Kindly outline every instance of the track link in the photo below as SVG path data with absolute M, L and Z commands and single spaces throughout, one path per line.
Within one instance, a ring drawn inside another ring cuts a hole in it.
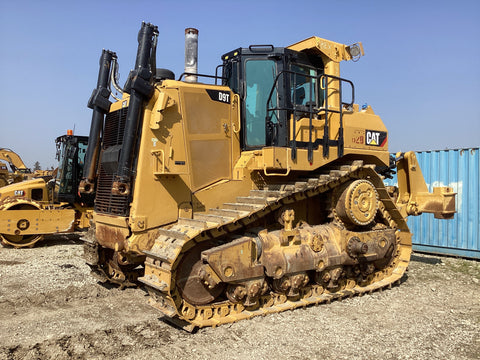
M 196 327 L 215 326 L 263 315 L 329 302 L 333 300 L 367 293 L 388 287 L 400 280 L 408 265 L 411 252 L 411 235 L 405 221 L 387 192 L 381 178 L 375 171 L 375 165 L 363 165 L 363 161 L 353 161 L 352 163 L 322 171 L 304 180 L 251 191 L 249 196 L 237 198 L 235 202 L 226 203 L 219 209 L 212 209 L 205 213 L 195 214 L 193 219 L 181 219 L 166 229 L 162 229 L 151 250 L 146 252 L 145 275 L 139 279 L 148 289 L 151 297 L 149 301 L 151 305 L 163 312 L 172 321 L 188 330 L 192 330 Z M 367 179 L 374 185 L 379 197 L 379 213 L 391 229 L 395 229 L 396 249 L 391 262 L 386 267 L 371 274 L 365 281 L 358 283 L 352 279 L 346 279 L 336 291 L 326 290 L 321 285 L 311 284 L 301 289 L 300 294 L 294 298 L 279 293 L 271 292 L 262 295 L 255 307 L 248 307 L 227 300 L 206 305 L 192 305 L 182 298 L 175 284 L 177 267 L 183 256 L 196 245 L 217 239 L 240 230 L 247 232 L 252 223 L 279 209 L 292 203 L 330 191 L 349 180 Z

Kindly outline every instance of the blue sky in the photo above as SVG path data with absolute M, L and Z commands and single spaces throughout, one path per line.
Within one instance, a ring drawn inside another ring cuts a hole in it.
M 102 47 L 117 52 L 120 66 L 120 81 L 122 85 L 134 64 L 137 45 L 137 33 L 143 20 L 158 25 L 160 34 L 157 52 L 157 66 L 173 70 L 177 77 L 183 72 L 184 56 L 184 28 L 191 27 L 199 28 L 199 73 L 213 74 L 222 54 L 238 47 L 245 47 L 251 44 L 272 44 L 276 46 L 286 46 L 313 35 L 347 44 L 362 41 L 366 55 L 357 62 L 343 63 L 342 76 L 355 82 L 357 104 L 369 103 L 389 129 L 390 151 L 427 150 L 480 146 L 480 20 L 480 0 L 436 1 L 360 1 L 356 0 L 276 1 L 199 1 L 160 0 L 154 1 L 42 1 L 0 1 L 0 107 L 0 147 L 11 148 L 20 154 L 30 168 L 38 160 L 43 168 L 56 166 L 54 138 L 74 127 L 77 135 L 88 135 L 92 112 L 86 105 L 97 79 L 98 63 Z

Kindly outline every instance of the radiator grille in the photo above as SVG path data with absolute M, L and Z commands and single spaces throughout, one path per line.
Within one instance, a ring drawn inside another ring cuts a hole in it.
M 105 120 L 105 124 L 103 136 L 103 149 L 106 149 L 111 146 L 118 145 L 122 145 L 127 112 L 128 108 L 124 108 L 107 114 Z
M 97 182 L 97 187 L 95 205 L 95 212 L 123 216 L 127 216 L 128 214 L 129 196 L 116 195 L 111 192 L 115 174 L 108 174 L 100 163 L 99 175 Z M 106 114 L 103 136 L 103 143 L 102 150 L 105 150 L 112 146 L 122 145 L 126 117 L 128 108 L 122 108 L 122 109 Z

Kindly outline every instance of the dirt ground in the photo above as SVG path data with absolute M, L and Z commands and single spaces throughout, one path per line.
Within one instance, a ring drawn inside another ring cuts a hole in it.
M 82 259 L 83 247 L 78 239 L 59 237 L 45 242 L 33 249 L 16 249 L 0 248 L 0 359 L 158 359 L 369 359 L 480 359 L 480 262 L 461 259 L 414 254 L 408 271 L 401 284 L 388 290 L 318 306 L 286 312 L 213 328 L 201 329 L 192 334 L 169 325 L 156 310 L 147 305 L 147 295 L 143 289 L 131 289 L 121 290 L 98 283 Z

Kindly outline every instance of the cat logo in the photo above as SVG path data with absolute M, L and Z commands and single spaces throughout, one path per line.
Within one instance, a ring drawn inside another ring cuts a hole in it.
M 365 137 L 366 145 L 382 147 L 386 144 L 387 140 L 387 132 L 382 131 L 378 131 L 366 130 L 365 135 Z

